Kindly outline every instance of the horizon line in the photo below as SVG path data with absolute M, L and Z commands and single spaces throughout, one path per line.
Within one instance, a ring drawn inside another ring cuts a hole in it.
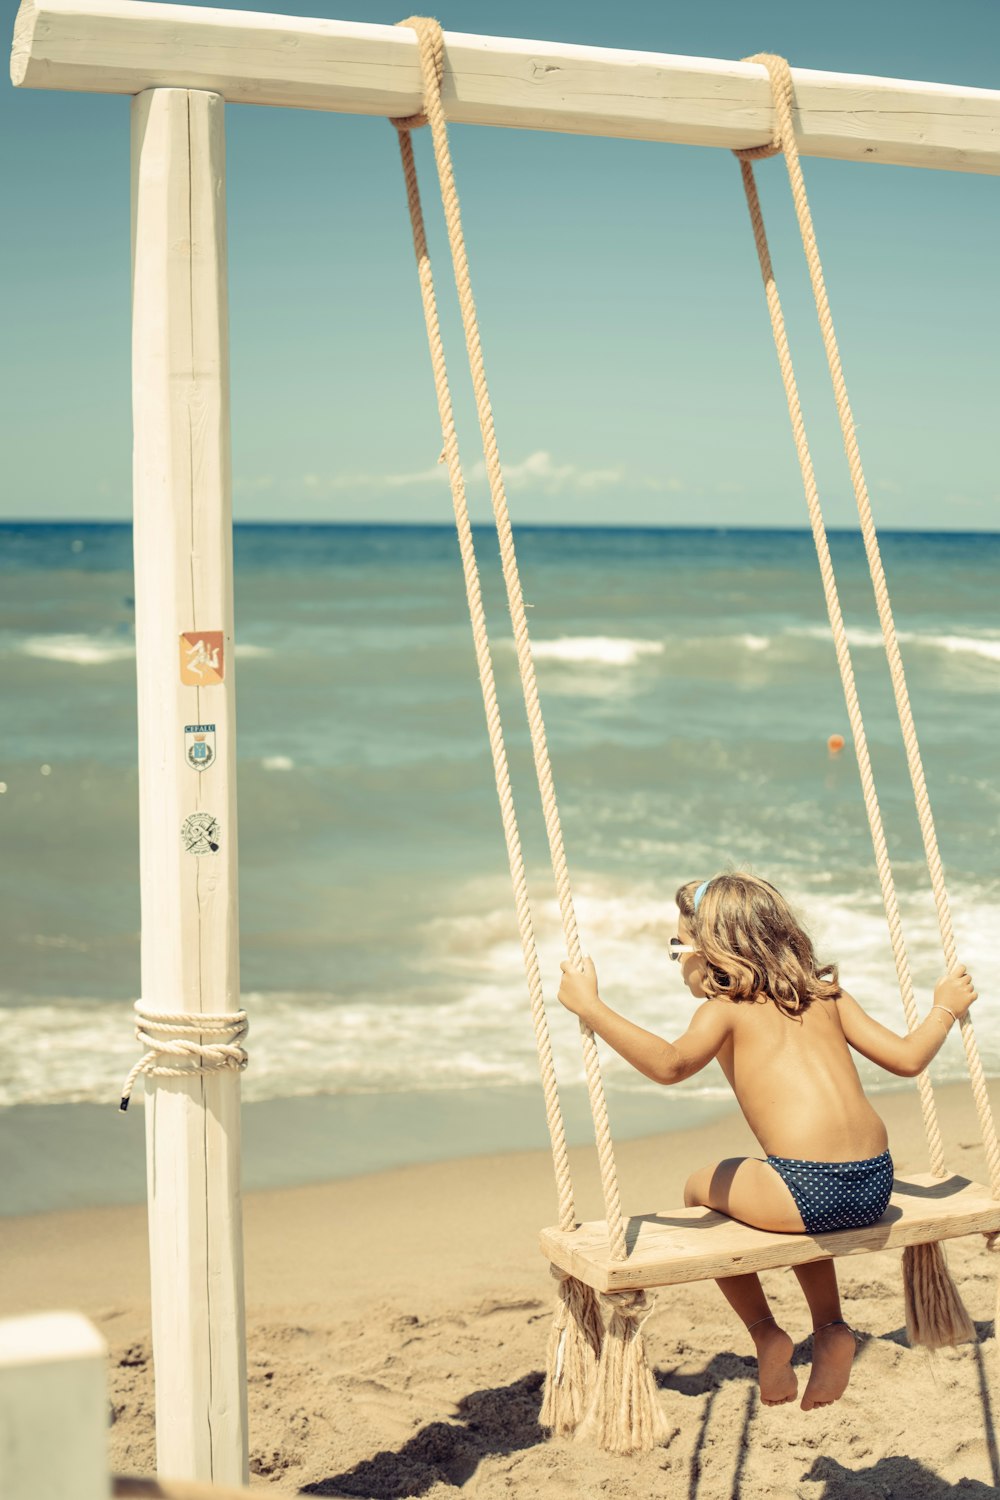
M 709 523 L 700 525 L 680 523 L 634 522 L 560 522 L 512 521 L 512 529 L 523 531 L 635 532 L 742 533 L 770 533 L 812 535 L 810 525 Z M 454 531 L 454 521 L 349 520 L 324 518 L 315 520 L 245 519 L 232 521 L 233 531 L 251 528 L 270 529 L 322 529 Z M 132 529 L 133 518 L 0 518 L 0 528 L 107 528 Z M 903 527 L 886 524 L 876 528 L 880 535 L 917 536 L 1000 536 L 1000 527 L 978 528 Z M 854 526 L 826 526 L 826 533 L 838 535 L 861 535 L 860 523 Z M 492 518 L 471 522 L 473 530 L 492 530 L 496 527 Z

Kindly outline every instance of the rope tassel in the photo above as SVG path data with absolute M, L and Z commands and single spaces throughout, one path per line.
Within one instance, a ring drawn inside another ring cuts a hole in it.
M 903 1252 L 902 1266 L 907 1334 L 911 1345 L 935 1349 L 975 1341 L 978 1335 L 949 1270 L 943 1246 L 937 1241 L 906 1247 Z
M 647 1359 L 642 1327 L 653 1309 L 654 1301 L 644 1290 L 604 1294 L 602 1299 L 612 1312 L 602 1346 L 591 1403 L 575 1434 L 580 1441 L 593 1441 L 602 1449 L 624 1455 L 648 1451 L 670 1440 L 670 1429 L 660 1401 L 655 1379 Z
M 577 1428 L 591 1399 L 604 1337 L 604 1322 L 596 1292 L 589 1285 L 551 1265 L 550 1272 L 559 1281 L 558 1296 L 547 1348 L 545 1381 L 539 1423 L 558 1435 L 568 1434 Z

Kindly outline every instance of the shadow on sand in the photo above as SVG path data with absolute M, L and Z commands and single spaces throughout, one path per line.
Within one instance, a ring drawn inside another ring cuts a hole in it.
M 917 1497 L 921 1500 L 942 1500 L 946 1497 L 964 1496 L 975 1497 L 997 1496 L 996 1486 L 981 1481 L 965 1478 L 953 1483 L 943 1480 L 919 1462 L 905 1457 L 882 1458 L 875 1465 L 852 1471 L 829 1457 L 820 1457 L 803 1476 L 803 1482 L 825 1483 L 825 1489 L 817 1492 L 814 1500 L 868 1500 L 884 1496 Z
M 536 1370 L 506 1387 L 475 1391 L 457 1402 L 460 1422 L 429 1422 L 396 1451 L 383 1450 L 345 1472 L 300 1487 L 300 1495 L 363 1497 L 367 1500 L 394 1500 L 422 1495 L 441 1481 L 458 1489 L 470 1479 L 485 1456 L 507 1454 L 545 1443 L 549 1433 L 538 1425 L 544 1375 Z
M 993 1334 L 993 1323 L 988 1321 L 975 1324 L 978 1341 L 972 1348 L 976 1367 L 983 1431 L 989 1458 L 992 1484 L 966 1478 L 953 1485 L 912 1459 L 901 1457 L 884 1458 L 870 1468 L 854 1471 L 827 1457 L 819 1458 L 802 1480 L 825 1481 L 827 1487 L 815 1500 L 866 1500 L 887 1494 L 931 1500 L 956 1494 L 993 1495 L 1000 1493 L 1000 1458 L 991 1399 L 986 1378 L 982 1341 Z M 756 1408 L 755 1357 L 724 1353 L 715 1356 L 703 1369 L 688 1374 L 672 1370 L 657 1371 L 658 1387 L 692 1397 L 708 1395 L 691 1458 L 687 1500 L 696 1500 L 702 1476 L 702 1457 L 718 1393 L 728 1381 L 745 1380 L 750 1382 L 737 1439 L 736 1461 L 729 1500 L 741 1500 L 743 1473 L 751 1443 L 750 1430 Z M 877 1337 L 857 1330 L 859 1358 L 863 1359 L 866 1346 L 878 1340 L 909 1347 L 905 1327 Z M 810 1336 L 795 1346 L 791 1364 L 797 1368 L 811 1365 L 812 1341 Z
M 468 1483 L 485 1457 L 515 1453 L 547 1442 L 548 1434 L 538 1423 L 543 1381 L 542 1371 L 533 1371 L 508 1386 L 471 1392 L 457 1403 L 458 1421 L 429 1422 L 396 1450 L 383 1450 L 346 1471 L 300 1487 L 301 1495 L 350 1497 L 354 1500 L 398 1500 L 423 1495 L 439 1482 L 457 1489 Z M 889 1494 L 931 1500 L 955 1495 L 996 1496 L 1000 1490 L 1000 1459 L 981 1343 L 973 1346 L 983 1427 L 993 1483 L 970 1479 L 949 1483 L 915 1460 L 902 1456 L 886 1457 L 866 1468 L 853 1470 L 828 1457 L 819 1457 L 801 1481 L 826 1484 L 814 1500 L 865 1500 Z M 696 1500 L 702 1477 L 702 1458 L 717 1396 L 729 1382 L 745 1382 L 746 1391 L 729 1494 L 731 1500 L 742 1500 L 743 1476 L 751 1442 L 750 1429 L 758 1406 L 754 1357 L 725 1353 L 716 1355 L 704 1368 L 691 1374 L 667 1368 L 656 1370 L 657 1387 L 689 1397 L 707 1396 L 690 1462 L 687 1500 Z M 877 1339 L 906 1345 L 905 1329 L 877 1336 L 859 1333 L 859 1357 Z M 797 1368 L 811 1364 L 811 1337 L 797 1344 L 792 1361 Z M 980 1341 L 992 1333 L 991 1322 L 976 1325 Z

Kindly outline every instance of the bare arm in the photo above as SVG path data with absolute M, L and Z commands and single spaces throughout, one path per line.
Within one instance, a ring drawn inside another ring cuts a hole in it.
M 977 996 L 965 967 L 961 966 L 955 975 L 941 979 L 934 991 L 934 1006 L 912 1033 L 900 1036 L 871 1017 L 845 990 L 836 1002 L 846 1040 L 858 1053 L 898 1076 L 914 1076 L 923 1070 L 937 1053 L 956 1018 L 964 1016 Z
M 666 1085 L 679 1082 L 704 1068 L 718 1053 L 730 1029 L 730 1013 L 724 1001 L 707 1000 L 694 1014 L 686 1033 L 673 1043 L 637 1025 L 615 1011 L 600 999 L 592 963 L 588 960 L 583 974 L 574 971 L 568 963 L 563 964 L 563 978 L 558 998 L 628 1062 L 653 1081 Z

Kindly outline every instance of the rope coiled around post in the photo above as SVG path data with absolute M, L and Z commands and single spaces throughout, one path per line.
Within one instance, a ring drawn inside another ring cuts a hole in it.
M 148 1049 L 129 1073 L 122 1090 L 120 1111 L 127 1110 L 134 1083 L 139 1076 L 183 1076 L 212 1073 L 228 1069 L 245 1070 L 249 1061 L 247 1053 L 240 1043 L 250 1030 L 247 1013 L 242 1010 L 235 1012 L 166 1013 L 153 1010 L 140 1000 L 133 1003 L 137 1018 L 135 1030 L 136 1039 Z M 218 1036 L 216 1041 L 200 1044 L 184 1034 L 191 1032 Z M 160 1057 L 187 1059 L 187 1065 L 180 1066 L 158 1063 Z

